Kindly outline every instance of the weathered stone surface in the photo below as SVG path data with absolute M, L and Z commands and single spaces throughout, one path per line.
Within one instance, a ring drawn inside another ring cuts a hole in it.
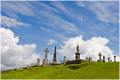
M 99 60 L 96 61 L 98 62 L 103 62 L 103 60 L 101 58 L 102 55 L 100 51 L 98 55 L 99 56 Z
M 75 60 L 79 60 L 80 58 L 80 54 L 82 53 L 79 53 L 79 46 L 77 44 L 77 52 L 75 53 L 76 57 L 75 55 Z
M 80 60 L 73 60 L 67 61 L 66 65 L 71 64 L 79 64 L 83 62 L 89 62 L 83 59 L 78 59 Z
M 44 49 L 45 53 L 46 51 L 45 58 L 43 61 L 42 67 L 43 66 L 49 66 L 47 56 L 47 54 L 49 51 L 47 46 L 45 51 Z

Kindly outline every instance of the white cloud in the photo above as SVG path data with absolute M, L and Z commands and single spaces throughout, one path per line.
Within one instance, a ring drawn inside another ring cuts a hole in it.
M 109 41 L 108 39 L 100 37 L 93 37 L 89 40 L 85 41 L 82 39 L 84 37 L 81 35 L 74 38 L 71 38 L 66 41 L 64 41 L 62 42 L 66 45 L 62 46 L 61 45 L 62 49 L 57 50 L 58 52 L 64 56 L 65 56 L 69 59 L 73 59 L 71 60 L 75 59 L 75 53 L 77 52 L 76 48 L 78 44 L 79 46 L 80 51 L 79 52 L 81 53 L 80 58 L 82 59 L 86 59 L 86 57 L 92 57 L 93 62 L 94 61 L 97 61 L 99 58 L 98 53 L 101 52 L 103 56 L 104 55 L 106 57 L 106 61 L 108 61 L 107 58 L 110 57 L 110 59 L 114 60 L 113 59 L 113 51 L 107 46 L 106 45 Z M 118 57 L 119 58 L 117 55 L 117 61 L 119 60 Z
M 30 25 L 25 23 L 19 22 L 15 19 L 9 18 L 5 16 L 1 15 L 1 23 L 2 25 L 6 25 L 7 27 L 11 27 L 24 26 L 32 26 Z
M 56 40 L 52 39 L 51 38 L 47 44 L 48 45 L 50 45 L 54 43 L 58 43 Z
M 76 3 L 79 5 L 77 6 L 84 7 L 90 10 L 96 15 L 97 19 L 100 19 L 98 20 L 103 21 L 107 23 L 109 22 L 114 23 L 118 23 L 119 19 L 119 6 L 118 2 L 109 1 L 105 2 L 106 1 L 102 2 L 97 2 L 93 1 L 89 2 L 80 2 L 82 1 Z
M 25 66 L 34 62 L 37 62 L 37 58 L 40 58 L 40 55 L 34 54 L 33 53 L 34 49 L 35 51 L 36 45 L 34 44 L 30 44 L 20 45 L 16 44 L 19 42 L 19 37 L 17 36 L 18 37 L 14 37 L 14 34 L 11 30 L 3 28 L 0 28 L 1 32 L 1 59 L 2 69 L 14 68 L 21 67 L 25 67 Z

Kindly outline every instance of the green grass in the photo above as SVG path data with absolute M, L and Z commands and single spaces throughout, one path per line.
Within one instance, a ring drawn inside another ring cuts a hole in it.
M 4 79 L 119 79 L 119 62 L 104 62 L 106 63 L 100 62 L 85 62 L 81 64 L 62 65 L 53 66 L 41 67 L 33 67 L 21 70 L 13 70 L 8 73 L 4 74 L 1 74 L 1 78 Z

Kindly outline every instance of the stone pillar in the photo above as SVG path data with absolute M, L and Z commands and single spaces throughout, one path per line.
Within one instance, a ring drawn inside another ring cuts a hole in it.
M 108 62 L 110 62 L 110 58 L 108 56 Z
M 66 64 L 66 58 L 65 60 L 66 56 L 64 56 L 63 64 Z
M 89 57 L 89 62 L 92 62 L 92 57 Z
M 86 61 L 88 61 L 88 57 L 86 57 Z
M 53 62 L 57 62 L 56 57 L 56 45 L 55 48 L 53 59 Z
M 116 56 L 114 54 L 114 62 L 116 62 Z
M 80 54 L 82 53 L 79 53 L 79 46 L 77 44 L 77 53 L 76 51 L 75 55 L 76 53 L 75 60 L 79 60 L 80 58 Z
M 105 56 L 103 56 L 103 62 L 105 62 Z

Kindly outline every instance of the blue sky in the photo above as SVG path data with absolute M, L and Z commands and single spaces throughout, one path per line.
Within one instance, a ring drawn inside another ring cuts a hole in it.
M 102 39 L 100 40 L 102 41 L 96 40 L 100 44 L 104 43 L 105 39 L 105 44 L 103 44 L 104 47 L 109 48 L 111 54 L 109 55 L 114 55 L 119 56 L 119 22 L 119 2 L 117 1 L 9 1 L 2 1 L 1 4 L 1 17 L 2 21 L 1 23 L 1 27 L 11 30 L 14 34 L 14 38 L 18 36 L 19 36 L 19 41 L 15 44 L 19 45 L 34 44 L 36 45 L 35 49 L 29 54 L 33 54 L 40 55 L 41 61 L 41 63 L 44 58 L 45 54 L 44 50 L 45 50 L 47 46 L 49 50 L 49 56 L 53 56 L 54 51 L 54 47 L 57 46 L 57 60 L 59 63 L 62 59 L 63 61 L 63 56 L 68 56 L 65 54 L 70 52 L 65 52 L 62 50 L 66 50 L 69 48 L 75 49 L 76 52 L 76 45 L 73 43 L 77 44 L 74 39 L 79 36 L 79 38 L 81 34 L 83 42 L 87 42 L 92 40 L 92 38 L 97 39 Z M 109 50 L 107 53 L 107 49 L 105 49 L 101 48 L 99 52 L 103 52 L 104 55 L 109 54 Z M 66 48 L 64 47 L 70 43 L 68 43 L 71 39 L 71 38 L 73 39 L 72 44 Z M 73 55 L 67 57 L 68 59 L 72 59 L 74 58 L 70 57 L 74 55 L 75 51 L 74 53 L 69 53 Z M 81 54 L 82 54 L 86 53 L 88 56 L 89 54 L 88 54 L 80 49 Z M 49 62 L 52 62 L 53 57 L 49 58 Z M 78 44 L 79 44 L 83 43 L 79 41 L 79 39 L 78 38 Z M 83 55 L 82 57 L 83 59 L 87 56 Z M 91 44 L 90 46 L 95 46 Z M 98 53 L 95 54 L 98 56 Z M 2 64 L 5 66 L 5 64 L 1 63 Z M 81 46 L 80 44 L 81 48 L 84 48 Z M 86 46 L 88 45 L 87 43 Z M 91 49 L 93 52 L 92 48 Z M 89 53 L 89 49 L 88 52 Z

